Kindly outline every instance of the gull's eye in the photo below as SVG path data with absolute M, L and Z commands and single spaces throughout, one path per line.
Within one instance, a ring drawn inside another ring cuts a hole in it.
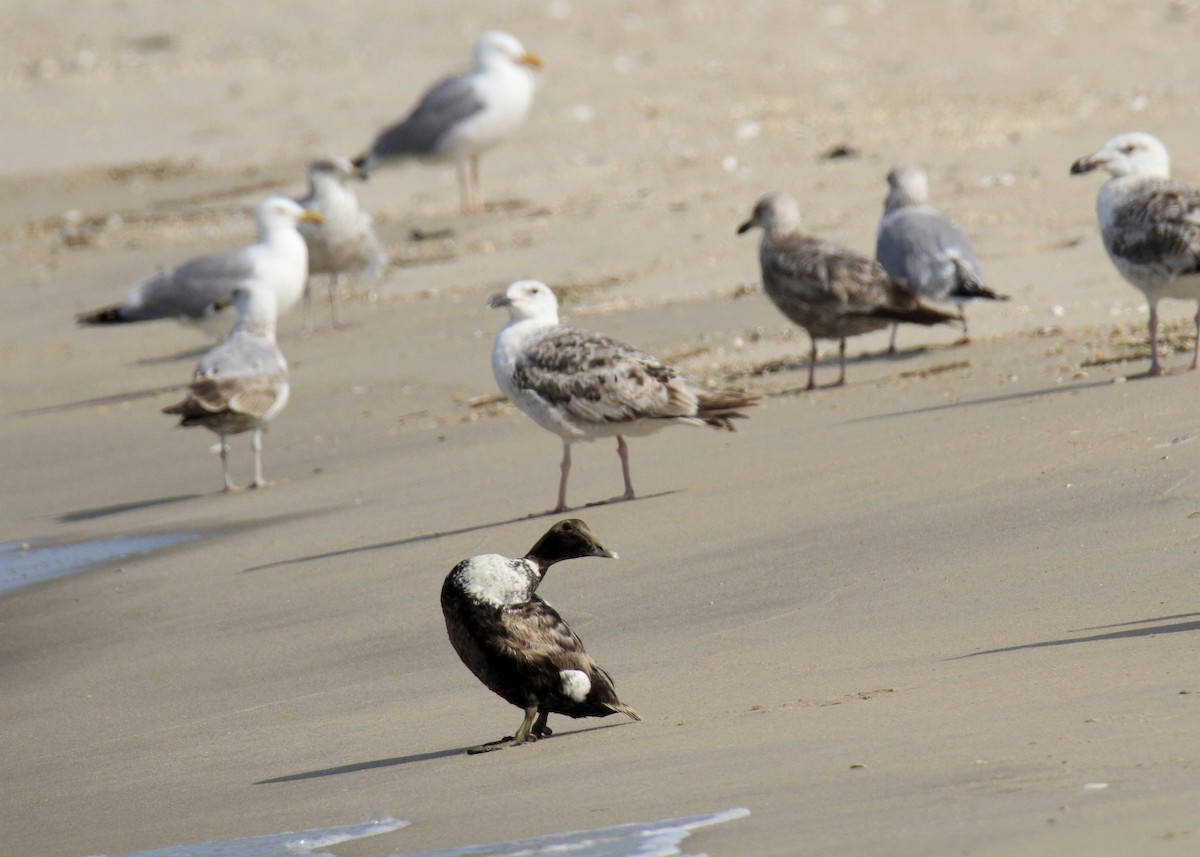
M 1132 143 L 1121 147 L 1120 151 L 1125 154 L 1130 154 L 1134 153 L 1137 149 L 1137 145 Z

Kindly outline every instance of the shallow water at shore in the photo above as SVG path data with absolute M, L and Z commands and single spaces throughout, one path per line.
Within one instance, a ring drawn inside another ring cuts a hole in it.
M 600 829 L 559 833 L 526 839 L 428 852 L 397 854 L 392 857 L 470 857 L 475 854 L 496 857 L 537 857 L 541 855 L 569 855 L 573 857 L 668 857 L 682 853 L 677 846 L 696 829 L 749 816 L 749 810 L 741 807 L 704 815 L 626 824 Z M 362 824 L 267 835 L 193 845 L 182 845 L 124 855 L 120 857 L 291 857 L 308 854 L 318 857 L 329 852 L 316 850 L 343 842 L 391 832 L 408 826 L 408 822 L 387 817 Z
M 39 546 L 16 542 L 0 544 L 0 594 L 67 575 L 88 570 L 103 562 L 135 555 L 142 555 L 200 538 L 202 534 L 186 532 L 139 536 L 123 536 L 65 545 Z

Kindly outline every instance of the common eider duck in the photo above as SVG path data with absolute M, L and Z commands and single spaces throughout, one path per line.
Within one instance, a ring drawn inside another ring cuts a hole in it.
M 671 424 L 684 423 L 734 431 L 732 420 L 746 417 L 744 409 L 756 404 L 760 396 L 736 391 L 710 391 L 691 384 L 672 367 L 651 356 L 607 336 L 559 324 L 557 297 L 546 284 L 531 279 L 512 283 L 505 291 L 488 299 L 491 308 L 506 308 L 510 319 L 495 340 L 492 357 L 493 374 L 502 393 L 537 424 L 561 437 L 563 454 L 556 513 L 566 511 L 572 442 L 615 436 L 626 490 L 619 500 L 634 499 L 625 436 L 649 434 Z
M 555 523 L 521 559 L 492 554 L 474 556 L 457 564 L 445 579 L 440 596 L 450 642 L 466 666 L 488 688 L 525 712 L 516 734 L 469 750 L 473 754 L 516 746 L 552 734 L 546 722 L 551 713 L 574 717 L 604 717 L 618 712 L 640 721 L 637 711 L 619 701 L 611 675 L 585 652 L 582 642 L 560 615 L 534 592 L 551 566 L 562 560 L 592 556 L 614 558 L 618 555 L 605 549 L 583 521 L 572 518 Z
M 908 286 L 892 277 L 875 261 L 836 244 L 803 234 L 798 204 L 789 194 L 778 192 L 763 196 L 757 203 L 750 219 L 741 224 L 736 232 L 743 234 L 755 227 L 763 228 L 759 257 L 762 281 L 766 294 L 784 316 L 808 332 L 811 342 L 807 389 L 814 390 L 818 338 L 839 340 L 840 376 L 834 387 L 845 384 L 846 338 L 882 329 L 894 320 L 928 325 L 955 320 L 955 316 L 922 303 Z
M 1008 301 L 1008 297 L 986 287 L 979 261 L 969 240 L 962 230 L 929 204 L 928 175 L 919 165 L 907 162 L 896 165 L 887 175 L 889 190 L 884 203 L 884 211 L 877 229 L 876 259 L 891 277 L 903 281 L 917 294 L 931 299 L 951 301 L 956 305 L 962 330 L 961 344 L 970 343 L 964 303 L 973 300 Z M 894 353 L 898 323 L 892 325 L 889 353 Z
M 233 291 L 232 302 L 240 315 L 228 339 L 207 352 L 199 361 L 183 401 L 163 409 L 162 413 L 181 416 L 180 427 L 203 426 L 219 435 L 225 492 L 231 493 L 243 490 L 234 484 L 229 471 L 227 436 L 253 430 L 254 476 L 252 487 L 263 488 L 271 485 L 264 478 L 262 460 L 262 433 L 267 423 L 283 409 L 289 398 L 288 365 L 275 340 L 276 302 L 274 292 L 262 286 L 238 286 Z
M 1159 302 L 1164 298 L 1200 302 L 1200 189 L 1170 178 L 1170 159 L 1163 143 L 1148 133 L 1134 132 L 1113 137 L 1097 151 L 1074 162 L 1070 174 L 1084 174 L 1102 167 L 1112 176 L 1100 187 L 1095 205 L 1103 244 L 1113 264 L 1124 279 L 1145 294 L 1149 305 L 1150 377 L 1165 374 L 1158 352 Z M 1196 370 L 1200 364 L 1200 310 L 1196 316 L 1197 341 L 1189 369 Z

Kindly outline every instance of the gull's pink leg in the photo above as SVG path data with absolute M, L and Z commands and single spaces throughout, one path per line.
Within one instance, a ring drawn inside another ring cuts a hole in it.
M 962 327 L 962 335 L 956 344 L 970 344 L 972 341 L 969 335 L 967 322 L 965 314 L 965 310 L 964 306 L 960 304 L 958 308 L 959 320 Z
M 456 163 L 456 174 L 460 191 L 460 208 L 463 213 L 472 213 L 471 193 L 469 183 L 468 168 L 466 162 L 461 161 Z
M 220 455 L 223 471 L 225 493 L 238 493 L 244 490 L 234 484 L 228 466 L 228 455 L 229 449 L 225 435 L 219 435 L 220 441 Z
M 331 305 L 332 328 L 339 328 L 341 324 L 339 298 L 340 274 L 334 272 L 330 277 L 328 288 Z
M 252 443 L 254 455 L 254 467 L 255 471 L 253 487 L 259 489 L 269 487 L 275 483 L 266 481 L 263 474 L 262 457 L 262 428 L 257 428 L 253 430 Z
M 1151 357 L 1151 365 L 1147 375 L 1152 376 L 1160 376 L 1164 374 L 1164 370 L 1160 362 L 1158 350 L 1158 323 L 1157 300 L 1150 300 L 1149 329 Z
M 481 213 L 485 211 L 481 184 L 479 155 L 473 155 L 470 160 L 470 174 L 472 197 L 472 211 L 476 213 Z
M 312 286 L 311 279 L 306 279 L 303 295 L 303 316 L 304 318 L 302 332 L 306 335 L 313 333 L 314 329 L 312 302 Z
M 635 493 L 632 485 L 628 457 L 628 448 L 623 436 L 617 434 L 617 449 L 619 457 L 621 461 L 625 488 L 623 499 L 627 500 L 631 500 L 635 498 Z
M 1195 318 L 1196 326 L 1196 341 L 1194 347 L 1193 359 L 1189 367 L 1190 370 L 1194 371 L 1200 368 L 1200 306 L 1198 306 L 1197 314 Z
M 558 501 L 556 507 L 553 511 L 556 513 L 561 513 L 568 510 L 566 502 L 567 485 L 571 464 L 570 443 L 564 440 L 563 445 L 563 458 L 560 466 L 561 470 L 561 477 L 558 496 Z

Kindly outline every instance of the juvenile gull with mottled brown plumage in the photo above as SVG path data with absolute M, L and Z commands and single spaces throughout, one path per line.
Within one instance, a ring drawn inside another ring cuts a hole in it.
M 574 717 L 605 717 L 618 712 L 640 721 L 637 711 L 619 701 L 611 675 L 585 651 L 583 643 L 557 612 L 534 592 L 552 565 L 563 560 L 584 557 L 616 558 L 616 554 L 605 549 L 583 521 L 571 519 L 558 522 L 520 559 L 490 553 L 463 560 L 447 575 L 440 595 L 449 640 L 463 662 L 484 685 L 525 713 L 515 735 L 470 749 L 473 754 L 520 745 L 552 734 L 546 723 L 550 713 Z
M 845 384 L 845 338 L 881 329 L 893 320 L 928 325 L 955 320 L 955 316 L 922 303 L 907 285 L 889 276 L 879 263 L 837 245 L 801 233 L 799 208 L 794 198 L 785 193 L 771 193 L 759 199 L 750 219 L 739 226 L 738 235 L 758 226 L 764 230 L 759 253 L 762 280 L 766 294 L 784 315 L 809 333 L 811 341 L 808 389 L 814 389 L 818 339 L 839 339 L 840 375 L 836 385 Z
M 495 339 L 492 361 L 494 376 L 503 394 L 539 425 L 561 437 L 564 447 L 556 512 L 565 511 L 567 482 L 571 464 L 570 447 L 573 442 L 615 436 L 625 484 L 624 501 L 635 497 L 630 474 L 625 436 L 647 434 L 674 423 L 689 423 L 734 431 L 732 420 L 746 417 L 742 410 L 757 403 L 759 396 L 735 391 L 710 391 L 694 386 L 672 368 L 655 358 L 604 335 L 560 325 L 557 300 L 550 288 L 540 281 L 526 280 L 512 283 L 504 293 L 491 296 L 489 306 L 508 309 L 510 320 Z
M 232 493 L 242 490 L 233 483 L 229 470 L 227 435 L 253 431 L 254 475 L 252 487 L 263 488 L 271 485 L 264 479 L 262 461 L 262 432 L 269 421 L 281 411 L 288 401 L 290 391 L 287 362 L 276 344 L 275 332 L 277 307 L 274 291 L 261 285 L 235 287 L 231 300 L 240 316 L 228 339 L 205 354 L 197 365 L 185 400 L 163 409 L 163 413 L 180 416 L 180 427 L 203 426 L 219 435 L 225 492 Z
M 1170 161 L 1165 147 L 1156 137 L 1135 131 L 1112 138 L 1093 154 L 1080 158 L 1071 166 L 1071 174 L 1083 174 L 1102 167 L 1112 175 L 1099 189 L 1095 208 L 1105 249 L 1121 276 L 1145 294 L 1149 305 L 1149 330 L 1151 359 L 1150 376 L 1165 374 L 1158 353 L 1158 303 L 1163 298 L 1200 301 L 1200 190 L 1182 182 L 1170 179 Z M 1194 370 L 1200 365 L 1200 304 L 1196 315 L 1197 343 L 1189 369 Z

